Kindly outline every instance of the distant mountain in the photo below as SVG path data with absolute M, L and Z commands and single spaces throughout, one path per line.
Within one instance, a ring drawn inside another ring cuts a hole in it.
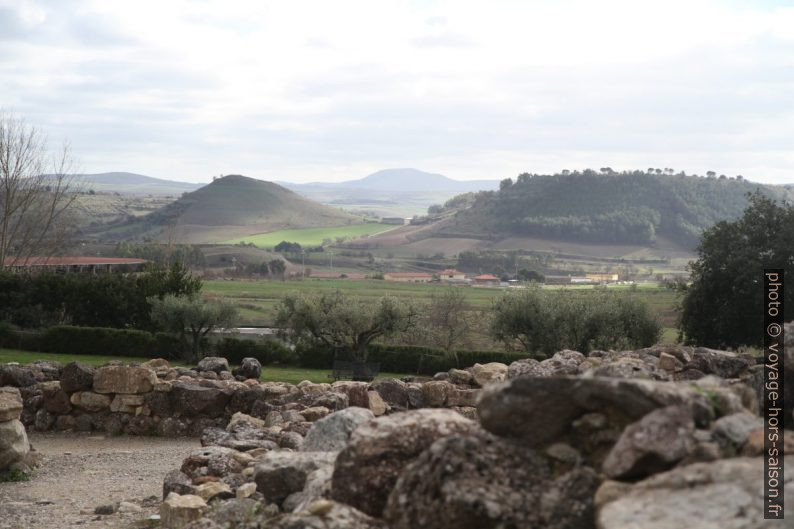
M 116 192 L 126 194 L 149 194 L 158 195 L 179 194 L 196 190 L 204 184 L 182 182 L 156 178 L 128 172 L 109 172 L 107 173 L 77 175 L 77 180 L 81 187 L 87 190 L 92 190 L 100 192 Z
M 436 235 L 475 235 L 499 238 L 514 236 L 542 237 L 555 240 L 621 244 L 653 245 L 658 235 L 687 248 L 694 248 L 702 231 L 720 221 L 739 217 L 748 203 L 748 194 L 756 192 L 778 199 L 786 198 L 787 192 L 782 188 L 740 180 L 680 175 L 661 175 L 637 171 L 602 173 L 587 170 L 555 175 L 521 175 L 514 181 L 510 180 L 497 191 L 483 192 L 447 202 L 449 207 L 458 211 L 432 228 Z
M 303 184 L 280 182 L 284 186 L 314 200 L 327 204 L 342 204 L 380 216 L 424 214 L 430 205 L 444 202 L 456 194 L 462 193 L 497 189 L 499 184 L 498 180 L 474 180 L 464 181 L 451 179 L 441 174 L 431 173 L 411 168 L 382 170 L 360 179 L 329 183 L 325 182 L 318 182 Z
M 128 220 L 110 225 L 98 236 L 103 239 L 120 240 L 149 238 L 173 240 L 179 242 L 216 242 L 238 237 L 280 229 L 337 226 L 361 222 L 359 218 L 337 209 L 311 201 L 277 184 L 238 175 L 229 175 L 216 180 L 143 217 Z

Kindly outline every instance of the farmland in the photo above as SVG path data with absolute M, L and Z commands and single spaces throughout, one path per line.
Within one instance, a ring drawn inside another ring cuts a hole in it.
M 229 245 L 243 242 L 250 243 L 262 248 L 271 248 L 283 241 L 296 242 L 303 246 L 318 246 L 329 240 L 334 241 L 338 238 L 355 238 L 382 233 L 394 228 L 394 226 L 376 223 L 366 223 L 332 227 L 288 229 L 281 230 L 241 237 L 225 241 Z
M 450 287 L 438 284 L 401 283 L 379 280 L 344 280 L 309 279 L 288 281 L 235 281 L 213 280 L 204 282 L 204 295 L 229 299 L 239 307 L 244 325 L 268 326 L 273 324 L 276 305 L 285 294 L 297 292 L 304 293 L 330 292 L 339 289 L 350 295 L 372 300 L 389 295 L 411 302 L 421 304 L 428 303 L 434 293 Z M 664 328 L 663 341 L 675 341 L 676 332 L 674 328 L 677 318 L 675 293 L 652 284 L 634 287 L 615 285 L 608 287 L 610 291 L 617 291 L 642 298 L 660 319 Z M 485 312 L 505 292 L 502 288 L 459 287 L 465 294 L 470 311 Z M 548 287 L 549 288 L 564 288 L 586 295 L 595 291 L 593 286 Z M 480 333 L 485 332 L 485 325 L 480 325 Z M 484 317 L 478 320 L 484 324 L 488 318 Z

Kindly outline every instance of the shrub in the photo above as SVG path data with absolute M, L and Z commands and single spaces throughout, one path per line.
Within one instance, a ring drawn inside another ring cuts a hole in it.
M 231 337 L 224 337 L 213 346 L 215 356 L 225 357 L 231 364 L 240 364 L 243 358 L 249 357 L 256 358 L 262 365 L 277 364 L 288 364 L 296 362 L 296 356 L 294 352 L 278 340 L 257 340 L 243 339 Z
M 153 357 L 158 356 L 157 345 L 154 335 L 145 331 L 96 327 L 57 326 L 47 329 L 42 338 L 42 349 L 49 352 L 64 354 L 89 355 L 105 355 L 139 357 Z

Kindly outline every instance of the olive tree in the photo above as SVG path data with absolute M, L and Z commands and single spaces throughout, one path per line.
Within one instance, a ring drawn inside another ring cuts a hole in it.
M 450 288 L 442 291 L 433 293 L 427 311 L 427 321 L 432 340 L 434 344 L 449 353 L 466 339 L 472 326 L 465 295 L 461 289 L 455 288 Z
M 190 338 L 189 348 L 185 347 L 185 361 L 197 361 L 200 357 L 200 347 L 202 339 L 214 329 L 235 327 L 238 317 L 238 311 L 233 305 L 224 300 L 205 301 L 197 296 L 178 296 L 169 293 L 161 298 L 153 297 L 149 299 L 152 309 L 152 319 L 160 325 L 165 330 L 179 334 L 183 344 L 187 344 Z
M 276 322 L 283 336 L 296 344 L 319 345 L 349 352 L 355 360 L 363 362 L 367 360 L 367 347 L 374 339 L 391 336 L 408 331 L 417 324 L 418 314 L 414 307 L 393 297 L 384 297 L 374 302 L 358 298 L 347 296 L 338 290 L 334 292 L 309 295 L 301 294 L 289 294 L 279 303 Z

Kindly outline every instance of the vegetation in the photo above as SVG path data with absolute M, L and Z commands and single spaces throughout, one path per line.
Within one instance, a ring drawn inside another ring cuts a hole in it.
M 494 314 L 491 331 L 495 339 L 502 341 L 509 347 L 518 345 L 532 356 L 543 358 L 563 349 L 572 349 L 585 353 L 597 349 L 626 349 L 653 345 L 660 337 L 661 325 L 651 314 L 646 304 L 633 296 L 618 296 L 606 291 L 599 291 L 596 295 L 587 297 L 576 296 L 571 292 L 544 290 L 537 288 L 531 288 L 520 292 L 505 294 L 493 307 Z
M 720 348 L 746 346 L 762 346 L 764 307 L 762 286 L 764 269 L 783 269 L 786 277 L 794 277 L 794 206 L 781 204 L 756 194 L 741 219 L 731 222 L 721 222 L 705 232 L 698 249 L 700 258 L 691 265 L 691 286 L 680 285 L 683 296 L 680 330 L 688 343 Z M 794 289 L 790 288 L 784 292 L 785 321 L 794 320 Z
M 367 361 L 367 346 L 376 339 L 406 332 L 416 325 L 418 315 L 416 309 L 412 306 L 392 297 L 383 297 L 374 305 L 360 299 L 349 297 L 338 290 L 331 293 L 325 293 L 312 296 L 299 295 L 289 295 L 284 298 L 278 307 L 277 326 L 291 342 L 303 347 L 324 346 L 335 351 L 349 352 L 356 361 Z
M 250 243 L 263 248 L 274 248 L 278 251 L 295 251 L 293 250 L 280 250 L 276 247 L 280 242 L 289 241 L 299 245 L 298 252 L 301 246 L 318 246 L 344 239 L 353 239 L 368 235 L 378 234 L 394 228 L 394 226 L 370 222 L 361 224 L 353 224 L 330 227 L 294 229 L 280 230 L 232 239 L 225 242 L 234 244 L 243 242 Z
M 471 316 L 468 312 L 468 308 L 465 295 L 461 289 L 451 288 L 432 294 L 429 306 L 426 312 L 427 328 L 431 334 L 433 344 L 449 353 L 466 341 L 472 327 Z
M 200 346 L 203 339 L 214 329 L 235 327 L 238 316 L 237 309 L 231 304 L 224 300 L 217 300 L 205 301 L 194 295 L 190 296 L 180 296 L 168 294 L 160 298 L 154 297 L 149 299 L 152 309 L 152 320 L 165 330 L 179 335 L 181 342 L 190 347 L 185 347 L 183 359 L 187 361 L 197 361 L 201 356 Z
M 60 275 L 47 273 L 0 273 L 0 321 L 7 321 L 21 327 L 40 328 L 62 324 L 102 327 L 131 328 L 149 330 L 155 329 L 150 316 L 151 311 L 150 298 L 168 295 L 193 295 L 201 290 L 201 281 L 193 276 L 178 262 L 169 268 L 151 267 L 148 272 L 137 274 L 112 273 L 99 275 L 79 274 Z
M 748 192 L 758 191 L 767 196 L 783 196 L 784 190 L 736 179 L 704 177 L 651 170 L 616 173 L 607 167 L 600 172 L 591 170 L 568 172 L 553 175 L 523 174 L 514 181 L 506 178 L 498 191 L 478 193 L 469 207 L 438 227 L 440 233 L 509 234 L 544 237 L 565 240 L 628 244 L 654 244 L 657 235 L 663 235 L 686 247 L 695 247 L 702 231 L 719 221 L 738 217 L 746 206 Z M 458 201 L 465 205 L 471 198 Z
M 116 246 L 113 252 L 114 257 L 146 259 L 160 266 L 166 267 L 170 266 L 175 262 L 179 262 L 190 267 L 203 267 L 207 264 L 204 254 L 198 246 L 186 244 L 168 245 L 149 243 L 138 244 L 126 242 L 119 242 Z

